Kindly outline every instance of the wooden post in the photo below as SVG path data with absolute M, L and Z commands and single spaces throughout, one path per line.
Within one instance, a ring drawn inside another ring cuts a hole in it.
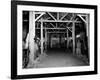
M 45 28 L 45 49 L 47 49 L 47 30 Z
M 75 22 L 73 22 L 72 30 L 72 34 L 73 44 L 73 54 L 75 54 Z
M 29 59 L 29 66 L 32 66 L 34 62 L 34 44 L 35 30 L 35 12 L 31 11 L 29 13 L 29 48 L 30 52 Z
M 67 30 L 67 47 L 68 49 L 69 41 L 68 29 Z
M 87 15 L 86 18 L 86 31 L 87 37 L 87 41 L 88 45 L 87 43 L 88 48 L 87 46 L 88 50 L 88 60 L 90 60 L 90 59 L 89 55 L 90 56 L 89 52 L 90 54 L 89 49 L 89 44 L 90 46 L 89 41 L 89 15 Z
M 87 15 L 86 18 L 86 32 L 88 38 L 88 34 L 89 26 L 89 15 Z
M 43 22 L 41 20 L 41 54 L 43 54 Z

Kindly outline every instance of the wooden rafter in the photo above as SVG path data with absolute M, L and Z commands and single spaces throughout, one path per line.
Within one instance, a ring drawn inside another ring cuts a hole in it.
M 47 12 L 52 18 L 56 21 L 55 17 L 49 12 Z
M 56 27 L 51 23 L 49 24 L 53 26 L 51 27 Z
M 63 26 L 63 22 L 62 24 L 59 25 L 62 26 Z
M 73 22 L 74 21 L 78 22 L 77 21 L 73 19 L 76 17 L 74 13 L 73 14 L 70 20 L 71 21 Z M 71 23 L 66 24 L 69 25 Z
M 55 20 L 40 20 L 37 22 L 42 22 L 40 21 L 47 22 L 73 22 L 80 23 L 82 21 L 74 21 L 68 20 L 64 21 L 60 20 L 53 21 Z
M 77 15 L 86 23 L 87 23 L 85 19 L 80 15 Z
M 49 33 L 66 33 L 64 32 L 46 32 Z
M 62 16 L 60 20 L 62 20 L 64 17 L 68 15 L 68 13 L 67 13 L 63 16 Z
M 67 28 L 43 28 L 44 29 L 57 29 L 62 30 L 63 29 L 63 30 Z M 40 28 L 35 28 L 38 29 L 42 29 Z
M 87 16 L 86 14 L 85 14 L 78 14 L 76 15 Z
M 64 26 L 62 27 L 66 28 L 64 24 L 63 24 L 59 26 Z
M 41 14 L 46 12 L 35 12 L 35 14 Z
M 71 27 L 67 27 L 67 29 L 71 32 L 73 31 L 69 28 Z
M 44 12 L 40 14 L 35 20 L 36 21 L 44 15 L 45 13 Z
M 86 31 L 88 37 L 89 32 L 88 34 L 89 26 L 89 16 L 87 14 L 86 19 L 86 23 L 87 21 L 86 26 Z

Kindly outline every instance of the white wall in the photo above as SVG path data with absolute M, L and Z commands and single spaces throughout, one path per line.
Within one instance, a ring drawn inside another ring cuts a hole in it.
M 10 50 L 10 46 L 11 48 L 10 43 L 11 45 L 10 41 L 12 40 L 10 40 L 11 36 L 10 38 L 11 33 L 10 35 L 11 30 L 11 26 L 10 23 L 11 25 L 11 20 L 10 7 L 11 3 L 10 5 L 10 0 L 0 0 L 0 80 L 10 80 L 10 64 L 11 66 L 10 61 L 11 63 L 10 58 L 11 60 L 10 53 L 11 55 Z M 97 75 L 89 75 L 79 76 L 75 76 L 59 77 L 51 78 L 47 78 L 33 79 L 36 80 L 100 80 L 100 74 L 99 74 Z M 99 6 L 100 0 L 32 0 L 35 1 L 39 1 L 52 2 L 63 3 L 67 3 L 82 4 L 87 4 L 98 5 L 98 13 L 99 15 L 100 13 L 100 4 Z M 100 23 L 98 23 L 98 32 L 99 30 L 98 34 L 100 34 L 100 29 L 99 25 L 100 27 Z M 100 67 L 100 54 L 97 56 L 99 56 L 99 60 L 98 60 L 99 62 L 98 67 Z M 98 19 L 99 17 L 98 22 L 100 21 L 100 15 L 98 17 Z M 100 37 L 99 36 L 98 41 L 100 41 Z M 99 52 L 97 53 L 100 53 L 100 49 L 98 49 Z M 99 47 L 97 48 L 100 48 L 100 45 L 98 45 Z M 99 68 L 99 73 L 100 73 L 100 69 Z M 100 44 L 100 42 L 97 43 Z

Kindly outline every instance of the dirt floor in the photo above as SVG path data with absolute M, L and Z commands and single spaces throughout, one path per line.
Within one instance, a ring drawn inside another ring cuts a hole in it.
M 42 57 L 40 61 L 38 63 L 36 67 L 37 68 L 42 68 L 55 67 L 61 67 L 74 66 L 83 66 L 87 65 L 85 62 L 76 56 L 75 56 L 71 53 L 63 50 L 55 49 L 57 50 L 53 49 L 55 50 L 48 50 L 46 54 L 48 55 L 43 57 Z

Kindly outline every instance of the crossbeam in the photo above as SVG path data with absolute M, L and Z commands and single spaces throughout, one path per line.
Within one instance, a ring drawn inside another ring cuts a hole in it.
M 54 16 L 49 12 L 46 12 L 55 20 L 56 20 Z
M 74 13 L 73 13 L 71 18 L 70 21 L 77 21 L 73 19 L 76 17 Z M 69 25 L 71 23 L 66 24 Z
M 35 12 L 35 14 L 41 14 L 46 12 Z
M 51 27 L 56 27 L 51 23 L 49 23 L 53 26 Z
M 68 26 L 67 28 L 68 30 L 72 32 L 72 31 Z
M 59 30 L 63 29 L 67 29 L 65 28 L 42 28 L 45 29 L 61 29 Z M 42 29 L 40 28 L 35 28 L 38 29 Z
M 42 22 L 40 21 L 45 22 L 72 22 L 81 23 L 81 21 L 74 21 L 68 20 L 64 21 L 60 20 L 53 21 L 55 20 L 40 20 L 37 22 Z
M 77 15 L 86 23 L 87 23 L 85 19 L 80 15 Z
M 62 24 L 59 25 L 62 26 L 63 26 L 63 22 Z
M 67 33 L 65 32 L 46 32 L 49 33 Z
M 87 16 L 86 14 L 85 14 L 78 14 L 76 15 Z
M 39 15 L 41 16 L 39 16 L 34 20 L 36 21 L 45 14 L 44 12 Z
M 63 16 L 62 16 L 60 20 L 62 20 L 64 17 L 68 15 L 68 13 L 67 13 Z

